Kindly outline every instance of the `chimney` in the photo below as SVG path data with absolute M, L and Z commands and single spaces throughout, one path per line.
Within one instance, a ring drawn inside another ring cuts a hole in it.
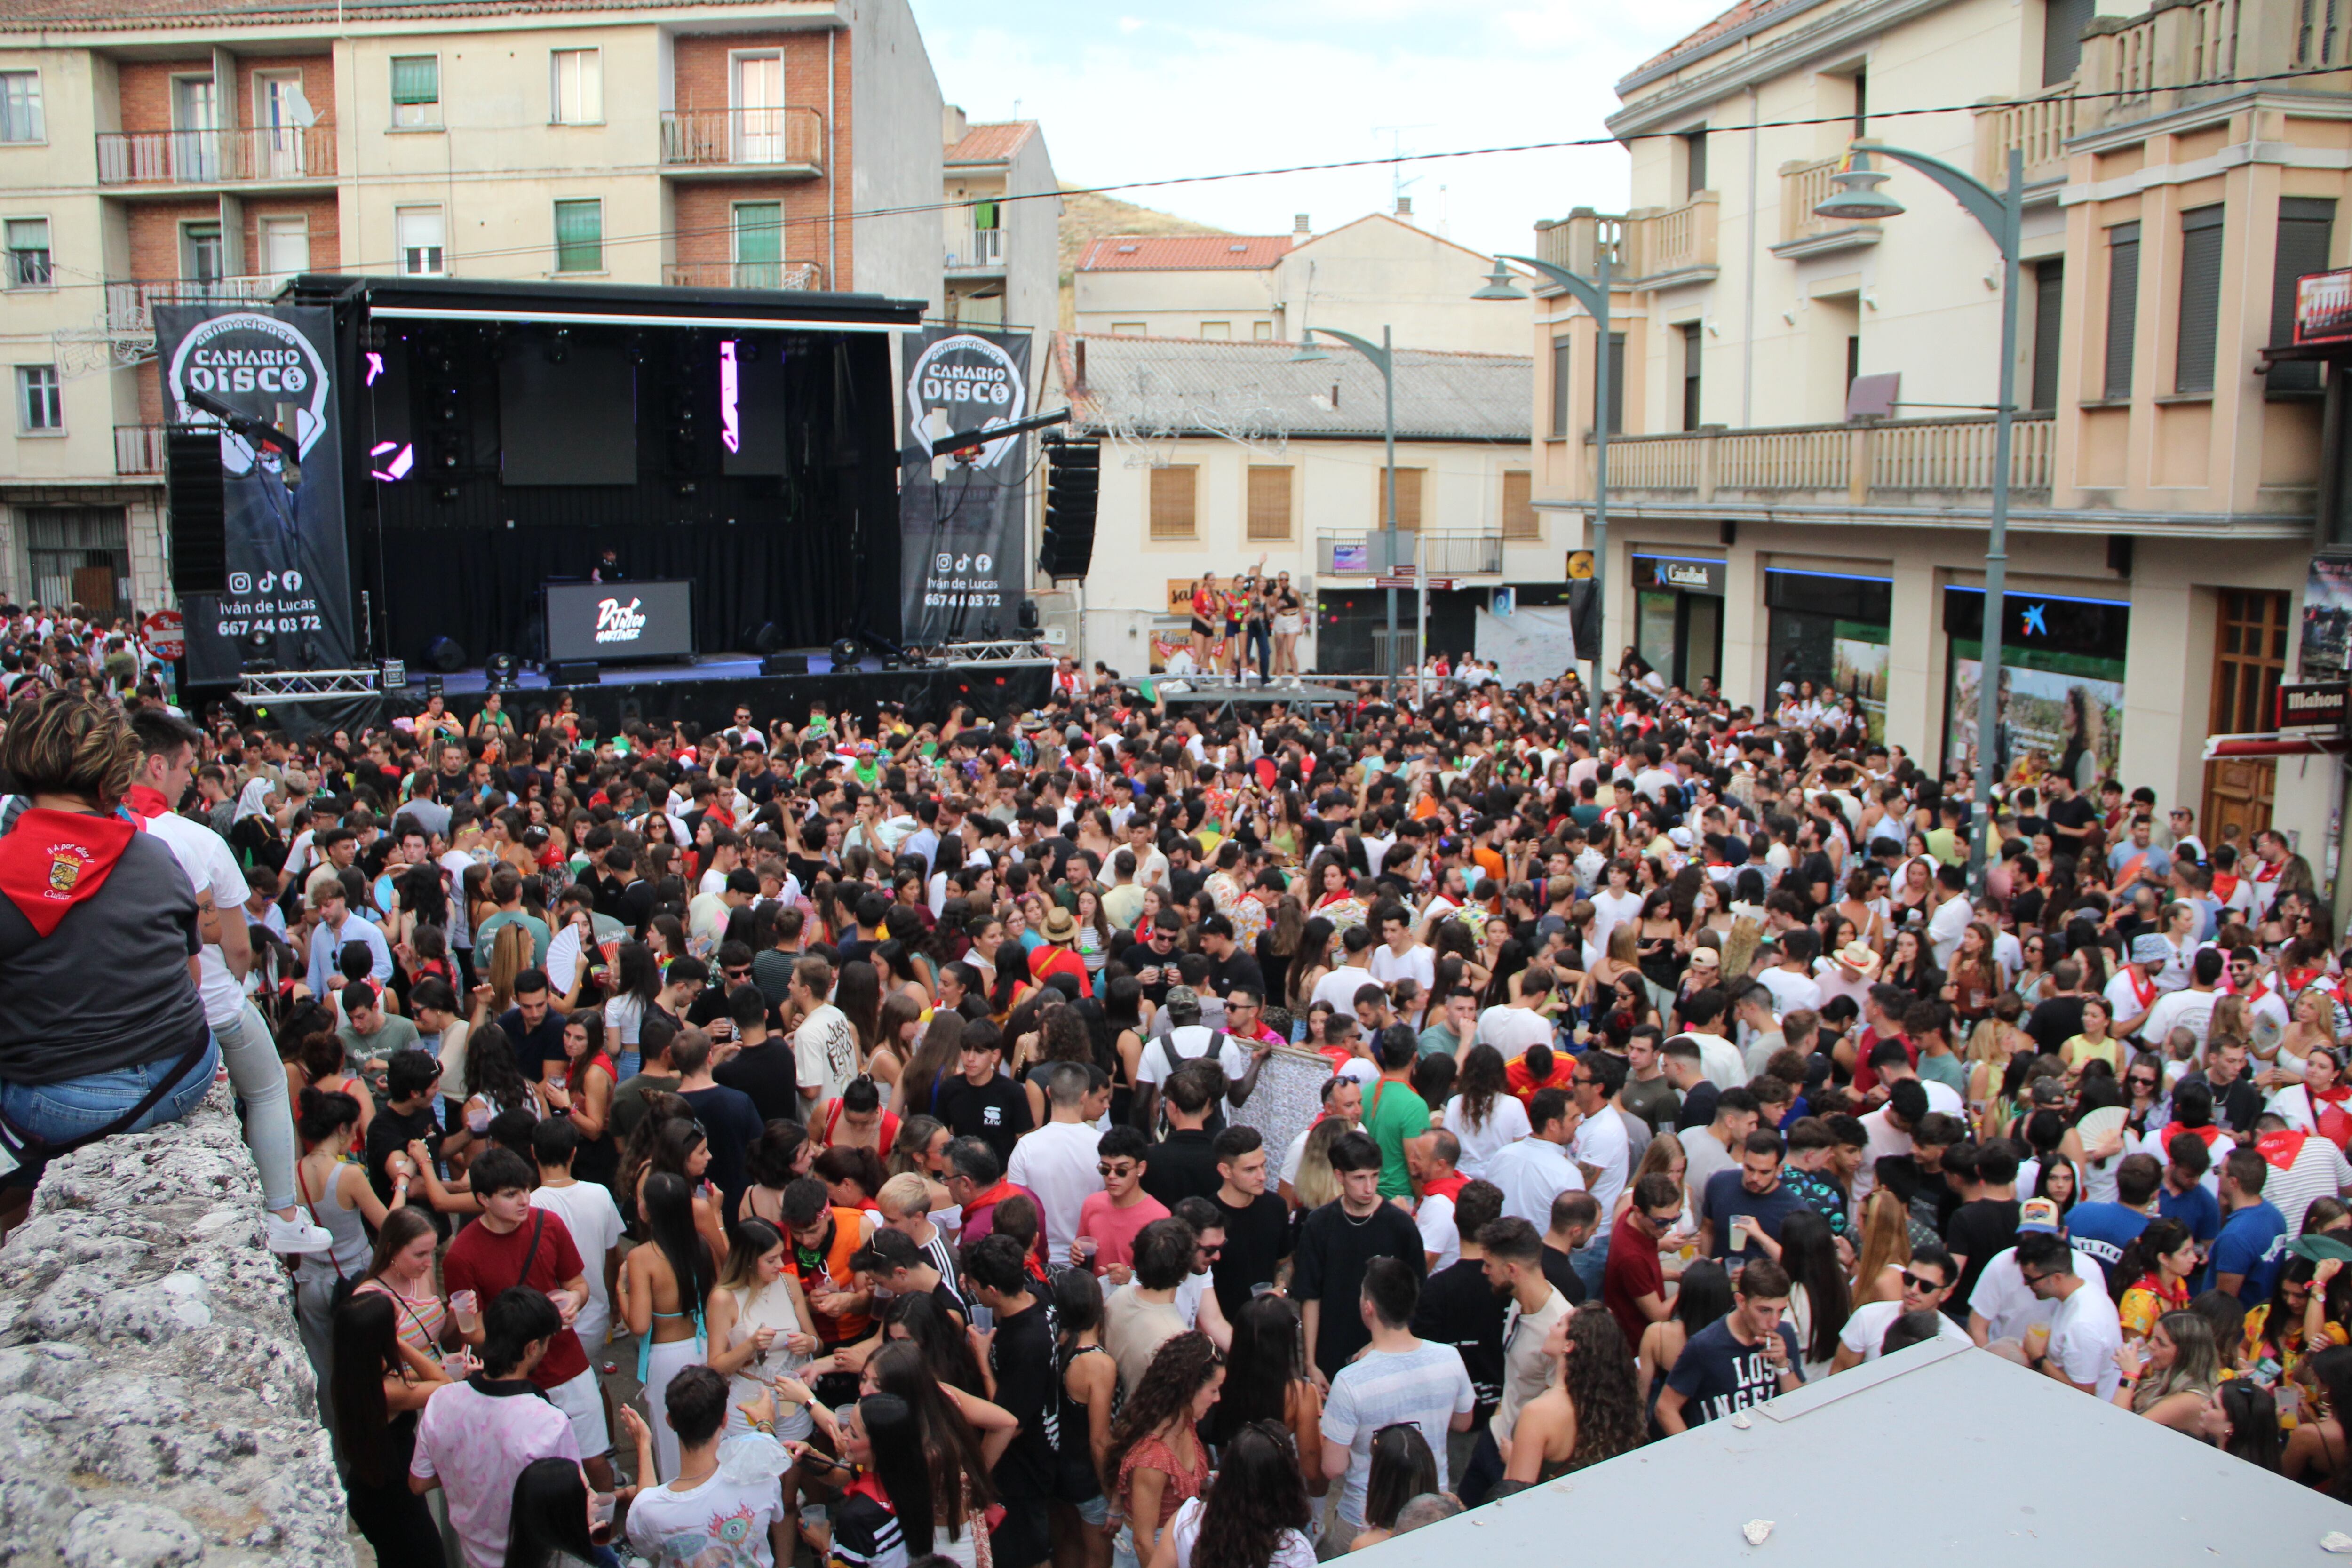
M 1412 215 L 1412 203 L 1410 195 L 1399 195 L 1395 199 L 1395 216 L 1400 218 L 1410 218 Z
M 942 130 L 943 146 L 953 147 L 964 138 L 969 129 L 968 115 L 961 107 L 953 104 L 942 104 Z
M 1082 336 L 1075 341 L 1074 351 L 1075 364 L 1074 371 L 1074 390 L 1082 390 L 1087 386 L 1087 340 Z
M 1294 235 L 1301 237 L 1311 235 L 1312 231 L 1308 214 L 1299 213 L 1295 216 Z

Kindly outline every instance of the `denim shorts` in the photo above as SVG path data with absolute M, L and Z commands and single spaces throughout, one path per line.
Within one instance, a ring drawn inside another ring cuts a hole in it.
M 63 1144 L 105 1128 L 140 1102 L 157 1083 L 170 1077 L 183 1058 L 180 1052 L 150 1063 L 47 1084 L 27 1085 L 0 1081 L 0 1108 L 13 1128 L 53 1144 Z M 219 1046 L 208 1034 L 205 1051 L 163 1098 L 125 1131 L 140 1131 L 181 1120 L 211 1088 L 220 1067 Z M 39 1164 L 30 1163 L 5 1179 L 9 1185 L 26 1185 L 38 1178 Z

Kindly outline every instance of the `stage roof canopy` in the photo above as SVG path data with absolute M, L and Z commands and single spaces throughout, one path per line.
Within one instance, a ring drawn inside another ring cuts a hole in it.
M 305 304 L 362 303 L 374 320 L 534 323 L 556 326 L 686 327 L 727 331 L 810 331 L 893 332 L 919 328 L 926 303 L 870 294 L 417 277 L 384 277 L 306 274 L 292 279 L 283 299 Z

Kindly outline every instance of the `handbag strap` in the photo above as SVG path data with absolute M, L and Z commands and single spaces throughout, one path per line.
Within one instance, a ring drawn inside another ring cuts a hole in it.
M 533 1263 L 542 1237 L 546 1211 L 533 1208 L 533 1225 L 530 1242 L 526 1253 L 517 1284 L 527 1288 L 529 1272 Z

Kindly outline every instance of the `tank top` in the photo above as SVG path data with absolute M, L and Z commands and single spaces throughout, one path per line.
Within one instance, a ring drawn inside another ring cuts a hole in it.
M 330 1180 L 324 1192 L 315 1190 L 308 1171 L 297 1163 L 298 1190 L 315 1223 L 328 1231 L 334 1240 L 328 1252 L 301 1254 L 297 1266 L 298 1278 L 312 1284 L 330 1283 L 348 1279 L 355 1280 L 364 1273 L 373 1253 L 363 1217 L 356 1206 L 341 1207 L 333 1197 L 334 1180 Z
M 1181 1465 L 1168 1444 L 1155 1434 L 1139 1441 L 1121 1458 L 1114 1503 L 1116 1512 L 1124 1520 L 1134 1469 L 1146 1467 L 1160 1470 L 1167 1477 L 1154 1528 L 1164 1528 L 1183 1502 L 1202 1494 L 1210 1474 L 1206 1447 L 1195 1438 L 1193 1466 L 1189 1469 Z
M 754 1359 L 730 1376 L 728 1429 L 731 1432 L 749 1431 L 748 1419 L 742 1415 L 741 1405 L 757 1400 L 769 1384 L 751 1374 L 798 1376 L 810 1358 L 788 1352 L 782 1342 L 790 1334 L 806 1331 L 793 1306 L 790 1291 L 781 1280 L 772 1285 L 734 1287 L 730 1291 L 737 1305 L 737 1319 L 725 1348 L 730 1350 L 746 1342 L 761 1328 L 774 1328 L 777 1336 L 762 1361 Z M 813 1419 L 805 1405 L 786 1406 L 780 1399 L 775 1435 L 782 1440 L 806 1439 L 813 1426 Z

